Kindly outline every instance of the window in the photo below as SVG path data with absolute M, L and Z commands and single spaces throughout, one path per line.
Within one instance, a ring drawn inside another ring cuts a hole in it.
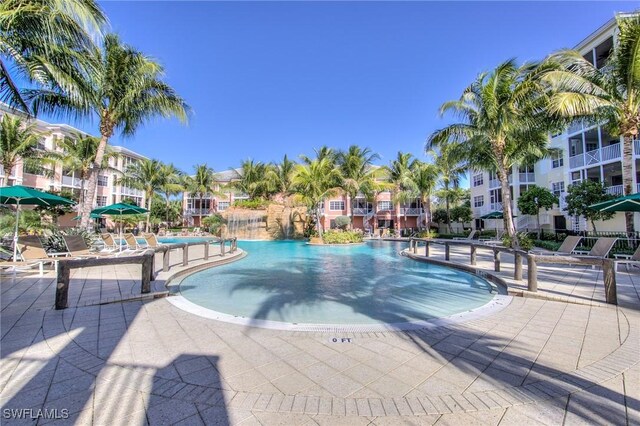
M 565 192 L 564 181 L 559 181 L 561 182 L 552 182 L 552 186 L 551 189 L 555 196 L 560 197 L 561 193 Z
M 330 201 L 329 208 L 330 210 L 335 211 L 342 211 L 345 209 L 345 205 L 344 201 L 340 200 L 332 200 L 334 201 Z
M 393 210 L 393 205 L 391 201 L 379 201 L 378 203 L 378 207 L 377 209 L 378 211 Z
M 229 208 L 230 204 L 230 202 L 228 201 L 219 201 L 218 204 L 218 211 L 223 211 Z
M 97 196 L 97 205 L 98 207 L 102 207 L 107 205 L 107 196 Z
M 104 187 L 108 186 L 108 176 L 100 175 L 99 174 L 97 182 L 98 186 L 102 186 Z
M 484 204 L 484 196 L 482 195 L 480 196 L 475 196 L 474 199 L 474 207 L 482 207 Z
M 483 174 L 477 174 L 473 176 L 473 185 L 474 187 L 478 186 L 483 185 Z
M 24 165 L 24 169 L 23 167 L 24 173 L 26 173 L 41 176 L 45 176 L 46 169 L 43 166 L 29 162 L 25 162 Z
M 552 167 L 553 168 L 558 168 L 563 166 L 563 155 L 562 151 L 558 151 L 551 155 Z
M 46 147 L 45 140 L 46 139 L 42 138 L 38 140 L 37 147 L 38 150 L 42 150 L 42 151 L 46 150 Z

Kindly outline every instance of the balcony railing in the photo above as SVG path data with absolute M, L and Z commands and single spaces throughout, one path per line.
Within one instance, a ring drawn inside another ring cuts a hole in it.
M 499 179 L 495 178 L 497 179 L 490 179 L 489 182 L 489 187 L 490 189 L 497 188 L 501 186 Z M 510 185 L 511 184 L 513 179 L 513 175 L 509 175 L 508 177 L 508 181 Z
M 73 177 L 71 176 L 62 176 L 62 185 L 65 186 L 69 186 L 79 188 L 82 186 L 82 179 Z M 86 181 L 85 183 L 85 188 L 86 186 Z
M 411 215 L 416 216 L 422 214 L 422 209 L 420 208 L 400 208 L 400 213 L 403 215 Z
M 605 147 L 593 150 L 570 157 L 569 162 L 571 168 L 578 168 L 587 165 L 593 165 L 619 159 L 621 158 L 621 145 L 617 143 Z
M 128 187 L 122 186 L 121 189 L 121 195 L 125 195 L 132 196 L 143 197 L 145 193 L 141 190 L 136 189 Z
M 634 153 L 636 156 L 640 156 L 640 140 L 634 140 L 633 143 Z
M 354 217 L 355 216 L 364 216 L 373 211 L 373 210 L 371 207 L 367 208 L 359 207 L 355 207 L 353 210 Z
M 519 182 L 523 183 L 524 182 L 535 182 L 535 173 L 531 172 L 526 172 L 528 173 L 519 173 Z
M 609 194 L 616 196 L 620 196 L 623 195 L 624 190 L 623 189 L 623 185 L 616 185 L 614 186 L 610 186 L 606 188 L 606 192 Z
M 489 204 L 491 212 L 496 211 L 503 211 L 503 206 L 501 202 L 499 203 L 491 203 Z
M 210 209 L 208 208 L 200 208 L 202 209 L 196 208 L 189 208 L 185 210 L 186 214 L 200 216 L 205 215 L 209 215 L 210 213 Z

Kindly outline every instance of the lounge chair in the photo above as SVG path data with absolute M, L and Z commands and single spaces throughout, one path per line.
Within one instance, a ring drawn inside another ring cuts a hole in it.
M 18 251 L 23 261 L 14 260 L 0 263 L 0 268 L 13 268 L 14 270 L 22 268 L 29 268 L 38 264 L 40 277 L 44 274 L 44 264 L 47 263 L 53 264 L 55 273 L 57 271 L 58 259 L 49 255 L 44 248 L 38 236 L 20 236 L 18 239 Z M 55 253 L 59 255 L 61 253 Z
M 541 254 L 564 255 L 571 255 L 575 249 L 582 238 L 583 237 L 577 236 L 567 236 L 557 251 L 553 252 L 548 251 L 544 250 L 532 250 L 531 252 L 534 254 Z
M 476 237 L 475 236 L 478 231 L 476 230 L 472 230 L 467 237 L 455 237 L 452 239 L 457 240 L 472 240 Z
M 617 240 L 617 238 L 604 237 L 602 238 L 598 238 L 596 242 L 590 251 L 583 254 L 589 257 L 599 257 L 603 258 L 607 257 L 610 251 Z
M 118 244 L 116 242 L 114 237 L 109 233 L 101 233 L 101 237 L 104 245 L 104 251 L 114 251 L 119 249 L 120 248 Z
M 135 236 L 131 233 L 125 233 L 123 236 L 125 241 L 126 251 L 133 252 L 131 251 L 135 252 L 140 251 L 146 247 L 141 245 L 140 245 Z
M 640 244 L 632 255 L 620 254 L 614 254 L 614 258 L 616 258 L 616 264 L 622 264 L 631 265 L 640 268 Z
M 106 251 L 99 252 L 91 251 L 90 247 L 86 243 L 83 237 L 79 235 L 64 235 L 63 239 L 67 248 L 69 255 L 73 257 L 98 257 L 111 255 L 114 253 L 111 251 Z
M 486 238 L 488 237 L 479 238 L 479 241 L 484 243 L 487 244 L 501 244 L 502 242 L 502 238 L 504 234 L 504 231 L 498 231 L 495 237 Z
M 157 239 L 156 235 L 152 233 L 144 233 L 142 234 L 146 242 L 147 246 L 148 247 L 152 248 L 156 248 L 163 245 L 163 243 L 160 243 Z

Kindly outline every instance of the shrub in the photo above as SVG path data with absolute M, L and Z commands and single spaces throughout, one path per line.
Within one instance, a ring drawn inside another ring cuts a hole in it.
M 534 246 L 542 248 L 553 251 L 557 251 L 561 244 L 561 243 L 553 241 L 541 240 L 534 240 Z
M 438 238 L 438 233 L 432 230 L 423 230 L 418 233 L 417 236 L 419 238 L 431 239 Z
M 254 199 L 250 200 L 240 200 L 234 201 L 233 206 L 235 207 L 254 210 L 264 209 L 269 205 L 268 201 L 260 199 Z
M 328 230 L 323 235 L 323 240 L 325 244 L 340 244 L 361 243 L 363 240 L 363 233 L 359 230 L 350 231 L 332 230 Z
M 209 232 L 215 235 L 219 235 L 222 226 L 225 222 L 224 218 L 219 214 L 218 213 L 205 217 L 202 221 L 202 225 L 205 226 L 208 231 Z
M 533 248 L 534 242 L 532 238 L 526 232 L 522 232 L 517 234 L 518 239 L 520 247 L 519 248 L 523 250 L 527 251 Z M 513 241 L 509 235 L 505 235 L 502 241 L 504 246 L 507 247 L 513 248 Z
M 351 223 L 351 219 L 347 216 L 339 216 L 335 218 L 335 226 L 340 229 L 345 230 L 350 224 Z
M 66 245 L 63 239 L 63 235 L 81 235 L 88 247 L 93 246 L 92 235 L 83 229 L 71 228 L 61 232 L 59 229 L 52 230 L 51 235 L 46 238 L 41 239 L 45 250 L 50 253 L 63 253 L 67 251 Z

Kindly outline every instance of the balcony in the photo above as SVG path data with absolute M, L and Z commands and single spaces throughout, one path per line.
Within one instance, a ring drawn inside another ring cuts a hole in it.
M 143 197 L 145 193 L 141 190 L 136 189 L 128 187 L 122 186 L 121 189 L 121 195 L 130 196 Z
M 73 177 L 71 176 L 62 176 L 62 186 L 68 186 L 76 188 L 80 188 L 82 185 L 82 179 Z M 85 188 L 87 183 L 85 180 Z
M 503 211 L 503 206 L 501 202 L 499 203 L 491 203 L 489 204 L 490 210 L 490 212 L 499 211 Z
M 489 187 L 490 189 L 499 188 L 501 185 L 499 179 L 495 178 L 496 179 L 490 179 L 489 182 Z M 510 185 L 511 184 L 513 179 L 513 175 L 509 175 L 508 177 L 508 181 Z
M 605 147 L 589 151 L 585 153 L 576 155 L 569 158 L 569 164 L 571 169 L 617 160 L 621 159 L 621 144 L 617 143 Z
M 209 208 L 201 208 L 203 209 L 195 208 L 189 208 L 185 210 L 186 214 L 194 216 L 207 216 L 211 213 Z
M 365 216 L 371 212 L 373 211 L 371 207 L 367 208 L 361 207 L 355 207 L 353 210 L 353 215 L 356 216 Z
M 418 216 L 422 214 L 422 209 L 420 208 L 400 208 L 400 213 L 401 215 L 412 216 Z
M 519 182 L 522 183 L 534 183 L 535 181 L 535 173 L 531 172 L 527 172 L 529 173 L 519 173 Z
M 610 186 L 606 188 L 606 192 L 609 194 L 616 196 L 622 196 L 624 192 L 623 185 L 616 185 L 614 186 Z

